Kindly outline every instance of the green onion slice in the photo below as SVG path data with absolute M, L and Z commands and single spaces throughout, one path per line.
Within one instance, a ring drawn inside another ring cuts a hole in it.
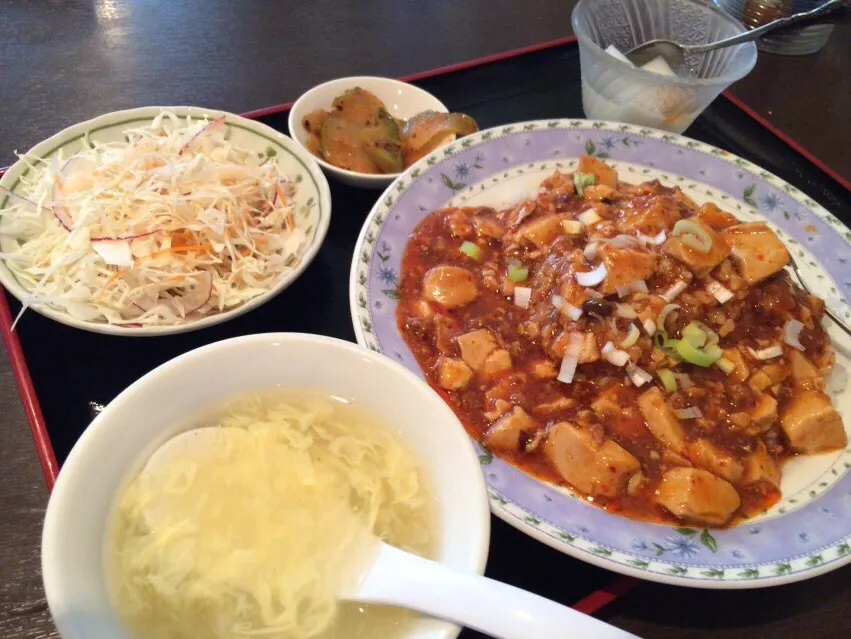
M 460 247 L 460 251 L 472 259 L 480 262 L 483 256 L 482 249 L 476 244 L 472 242 L 468 241 L 464 241 Z
M 677 390 L 677 384 L 676 379 L 673 373 L 670 369 L 661 369 L 656 372 L 664 388 L 667 392 L 672 393 Z
M 700 328 L 696 322 L 692 322 L 682 329 L 682 338 L 689 342 L 692 345 L 697 348 L 701 348 L 706 344 L 707 338 L 706 332 Z
M 708 367 L 724 355 L 719 347 L 711 347 L 705 350 L 700 349 L 686 339 L 679 340 L 669 340 L 667 345 L 672 345 L 677 354 L 685 361 L 703 367 Z
M 724 357 L 722 357 L 715 361 L 715 365 L 719 367 L 723 372 L 729 375 L 734 371 L 736 366 L 734 362 Z
M 508 276 L 513 282 L 518 283 L 527 280 L 529 273 L 529 269 L 528 267 L 518 263 L 509 263 L 508 268 Z
M 577 194 L 582 198 L 585 187 L 594 185 L 596 181 L 595 174 L 583 173 L 577 171 L 573 173 L 574 183 Z

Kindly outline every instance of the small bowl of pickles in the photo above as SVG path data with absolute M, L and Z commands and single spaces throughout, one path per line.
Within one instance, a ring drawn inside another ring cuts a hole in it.
M 437 148 L 478 130 L 476 122 L 465 114 L 448 112 L 447 107 L 431 94 L 413 85 L 388 78 L 360 76 L 336 79 L 317 86 L 302 95 L 291 107 L 288 124 L 292 138 L 316 157 L 317 161 L 328 177 L 353 187 L 379 189 L 385 188 L 405 170 Z

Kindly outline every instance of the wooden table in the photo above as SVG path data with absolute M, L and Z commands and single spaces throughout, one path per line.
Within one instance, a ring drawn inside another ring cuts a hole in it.
M 166 3 L 149 0 L 66 0 L 59 2 L 4 0 L 0 7 L 0 166 L 12 163 L 14 150 L 24 150 L 67 125 L 113 110 L 151 104 L 196 104 L 238 112 L 293 100 L 306 88 L 333 77 L 361 74 L 398 76 L 563 37 L 570 33 L 569 16 L 573 3 L 559 0 L 434 0 L 427 2 L 385 0 L 357 3 L 335 1 L 194 0 Z M 676 588 L 647 583 L 604 612 L 609 621 L 646 638 L 690 636 L 695 638 L 826 637 L 851 636 L 851 569 L 846 568 L 804 583 L 765 590 L 725 592 Z M 0 362 L 0 596 L 0 638 L 56 636 L 43 597 L 39 567 L 40 530 L 47 494 L 8 361 Z M 734 87 L 733 92 L 778 128 L 790 135 L 843 177 L 851 180 L 851 26 L 838 27 L 826 49 L 814 56 L 795 58 L 762 55 L 754 72 Z

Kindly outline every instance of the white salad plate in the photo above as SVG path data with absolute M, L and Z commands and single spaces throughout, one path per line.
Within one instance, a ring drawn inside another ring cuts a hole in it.
M 68 158 L 83 148 L 86 142 L 119 142 L 125 140 L 125 130 L 146 126 L 165 109 L 182 118 L 211 121 L 224 115 L 228 139 L 238 148 L 249 152 L 256 162 L 277 162 L 282 171 L 296 184 L 294 221 L 305 233 L 306 239 L 296 263 L 270 290 L 238 306 L 220 313 L 212 313 L 179 324 L 158 326 L 125 326 L 77 319 L 63 310 L 45 304 L 31 305 L 31 309 L 59 322 L 73 327 L 100 333 L 127 336 L 155 336 L 191 331 L 223 322 L 263 305 L 295 281 L 314 258 L 323 242 L 330 223 L 331 199 L 328 183 L 313 156 L 290 138 L 268 126 L 231 113 L 205 108 L 186 106 L 165 107 L 151 106 L 108 113 L 67 128 L 38 144 L 22 156 L 0 179 L 0 185 L 19 195 L 24 195 L 21 180 L 31 170 L 26 160 L 60 158 Z M 19 300 L 24 301 L 30 292 L 0 258 L 0 284 Z M 12 252 L 17 240 L 1 232 L 9 217 L 8 209 L 11 199 L 0 192 L 0 252 Z
M 604 121 L 554 120 L 520 123 L 479 132 L 436 151 L 403 174 L 382 195 L 365 222 L 354 253 L 350 283 L 351 314 L 359 344 L 389 356 L 422 377 L 422 373 L 398 328 L 396 312 L 401 261 L 410 233 L 431 212 L 450 205 L 506 207 L 534 196 L 541 181 L 557 169 L 572 171 L 584 153 L 605 159 L 626 182 L 638 183 L 657 178 L 667 186 L 678 186 L 697 203 L 713 202 L 745 221 L 766 220 L 792 251 L 807 283 L 838 315 L 851 320 L 847 298 L 851 297 L 851 232 L 839 220 L 798 189 L 749 162 L 707 144 L 653 129 Z M 644 579 L 685 586 L 728 589 L 770 586 L 809 578 L 851 563 L 851 448 L 833 453 L 795 458 L 783 466 L 782 499 L 765 513 L 726 530 L 673 527 L 633 520 L 598 509 L 561 487 L 544 484 L 477 445 L 493 512 L 514 527 L 560 551 L 602 567 Z M 828 390 L 848 429 L 851 425 L 851 394 L 845 392 L 851 359 L 851 340 L 829 320 L 825 321 L 836 352 L 837 366 L 828 379 Z

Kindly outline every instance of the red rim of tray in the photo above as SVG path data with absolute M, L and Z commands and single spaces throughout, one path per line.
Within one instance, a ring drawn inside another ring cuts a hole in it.
M 0 293 L 0 328 L 9 356 L 12 368 L 48 488 L 52 489 L 58 474 L 59 468 L 22 347 L 16 333 L 11 331 L 12 317 L 5 297 Z M 409 75 L 398 78 L 403 81 L 411 82 L 460 71 L 528 54 L 574 43 L 575 35 L 563 38 Z M 787 145 L 846 189 L 851 191 L 851 181 L 846 179 L 739 99 L 727 91 L 722 95 L 761 126 L 768 130 Z M 571 606 L 575 609 L 586 614 L 595 613 L 635 588 L 642 580 L 629 577 L 616 577 L 610 584 L 589 594 Z M 292 102 L 242 113 L 243 118 L 255 119 L 284 112 L 291 108 Z M 6 170 L 0 169 L 0 177 Z

